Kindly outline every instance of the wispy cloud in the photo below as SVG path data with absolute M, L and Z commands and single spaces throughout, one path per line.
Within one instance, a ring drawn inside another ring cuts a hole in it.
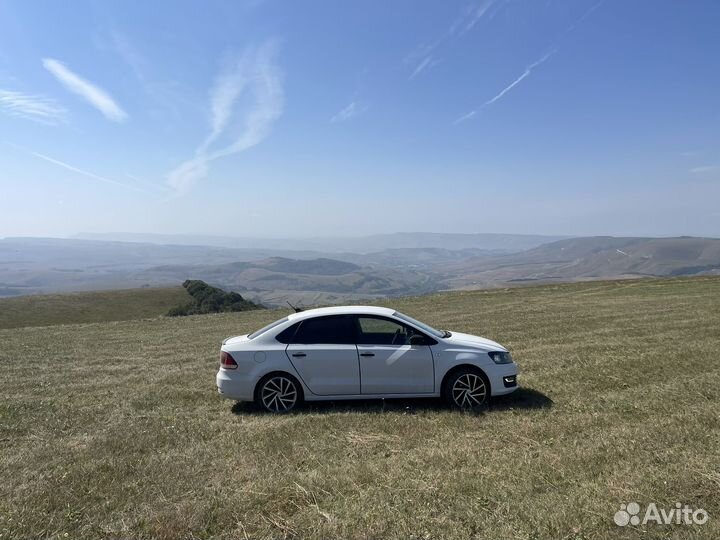
M 48 125 L 55 125 L 64 120 L 67 112 L 66 109 L 53 100 L 43 96 L 27 94 L 21 92 L 8 90 L 0 89 L 0 109 L 7 114 L 31 120 Z
M 545 55 L 535 62 L 527 66 L 524 72 L 516 79 L 491 99 L 484 103 L 484 106 L 490 105 L 500 99 L 509 91 L 531 74 L 532 70 L 541 65 L 551 57 L 556 51 L 554 50 Z
M 181 88 L 177 81 L 166 78 L 163 69 L 158 69 L 145 54 L 144 50 L 129 36 L 113 28 L 107 35 L 102 37 L 101 45 L 114 53 L 125 65 L 147 95 L 152 101 L 155 106 L 147 111 L 152 115 L 161 110 L 170 114 L 175 122 L 184 122 L 187 108 L 197 109 L 197 101 L 190 98 Z M 174 129 L 174 124 L 166 123 L 166 129 Z
M 406 57 L 405 63 L 411 66 L 414 66 L 407 80 L 412 80 L 419 76 L 423 72 L 427 71 L 437 64 L 439 61 L 435 54 L 435 50 L 443 40 L 441 39 L 434 43 L 423 45 Z
M 491 10 L 494 5 L 502 5 L 494 0 L 483 0 L 482 2 L 469 6 L 455 22 L 441 34 L 439 38 L 432 42 L 424 44 L 407 56 L 405 62 L 415 66 L 408 79 L 412 80 L 439 63 L 437 50 L 443 48 L 445 44 L 459 38 L 471 30 L 487 15 L 493 16 L 499 9 Z
M 427 68 L 431 67 L 437 62 L 433 59 L 432 55 L 428 55 L 419 62 L 414 70 L 409 77 L 409 80 L 412 80 Z
M 467 120 L 469 120 L 478 114 L 478 110 L 472 110 L 465 114 L 464 114 L 458 118 L 452 123 L 457 124 L 458 124 Z
M 604 0 L 600 0 L 595 4 L 590 7 L 585 13 L 569 25 L 565 30 L 564 34 L 568 34 L 576 30 L 578 26 L 582 23 L 595 11 L 606 1 Z
M 211 131 L 200 148 L 199 152 L 204 153 L 226 129 L 233 115 L 236 103 L 248 86 L 253 82 L 255 66 L 259 60 L 255 51 L 247 50 L 242 56 L 226 68 L 217 78 L 211 93 L 210 105 L 211 115 Z
M 367 108 L 366 106 L 360 105 L 357 102 L 353 101 L 333 116 L 330 120 L 331 123 L 341 122 L 344 121 L 349 120 L 363 113 Z
M 144 71 L 145 65 L 145 60 L 128 38 L 123 34 L 114 30 L 110 32 L 110 43 L 112 48 L 124 62 L 128 65 L 139 82 L 145 84 L 146 80 Z
M 70 91 L 82 97 L 92 106 L 98 110 L 107 118 L 116 122 L 123 122 L 128 118 L 125 112 L 106 91 L 96 85 L 74 73 L 62 63 L 57 60 L 50 58 L 46 58 L 42 61 L 45 68 L 62 84 Z
M 522 74 L 490 99 L 483 103 L 480 108 L 488 106 L 499 100 L 513 88 L 529 76 L 535 68 L 541 65 L 556 53 L 558 49 L 558 42 L 564 37 L 573 32 L 595 11 L 603 4 L 605 0 L 600 0 L 588 9 L 588 10 L 575 20 L 561 33 L 560 37 L 554 40 L 551 50 L 539 59 L 526 67 Z M 495 0 L 488 0 L 488 2 L 477 7 L 475 11 L 475 17 L 466 25 L 466 29 L 471 29 L 488 11 L 492 6 Z M 458 118 L 452 123 L 457 124 L 470 119 L 478 114 L 478 110 L 472 110 Z M 499 8 L 489 13 L 490 19 L 498 12 Z
M 39 152 L 29 151 L 33 156 L 71 171 L 89 178 L 102 182 L 119 186 L 136 191 L 142 192 L 146 192 L 146 190 L 111 179 L 74 166 L 59 160 L 40 153 Z
M 185 193 L 197 182 L 207 176 L 210 163 L 219 158 L 242 152 L 258 144 L 269 135 L 273 124 L 282 115 L 284 100 L 282 76 L 274 61 L 278 49 L 276 41 L 269 41 L 256 48 L 249 48 L 240 56 L 228 63 L 217 78 L 210 94 L 210 132 L 197 149 L 194 157 L 182 163 L 168 174 L 167 184 L 179 194 Z M 241 107 L 237 104 L 247 93 L 251 97 L 249 106 Z M 222 145 L 218 145 L 218 141 L 224 137 L 228 140 Z
M 491 105 L 499 100 L 513 88 L 529 76 L 535 68 L 541 65 L 549 59 L 557 50 L 552 50 L 536 61 L 527 66 L 522 74 L 493 97 L 482 104 L 481 108 Z M 473 110 L 463 115 L 454 121 L 455 124 L 462 122 L 471 118 L 477 114 L 477 110 Z
M 689 172 L 696 174 L 701 174 L 720 170 L 720 166 L 716 165 L 706 165 L 704 166 L 699 166 L 689 169 Z
M 462 19 L 451 28 L 451 31 L 456 31 L 459 27 L 460 35 L 470 31 L 488 12 L 495 2 L 495 0 L 485 0 L 485 1 L 477 5 L 471 7 L 468 11 L 466 17 Z

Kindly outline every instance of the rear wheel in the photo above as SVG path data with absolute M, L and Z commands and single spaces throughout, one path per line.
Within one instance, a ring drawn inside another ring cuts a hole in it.
M 484 375 L 478 370 L 474 370 L 470 368 L 462 368 L 453 373 L 446 379 L 444 389 L 444 396 L 451 406 L 464 410 L 477 410 L 483 407 L 487 402 L 489 397 L 490 391 L 489 385 Z
M 301 400 L 301 390 L 299 385 L 295 379 L 288 375 L 280 373 L 267 375 L 257 386 L 255 400 L 258 406 L 269 412 L 276 413 L 285 413 L 294 409 Z

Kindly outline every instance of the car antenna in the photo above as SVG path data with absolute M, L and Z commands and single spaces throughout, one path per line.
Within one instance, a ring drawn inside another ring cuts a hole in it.
M 303 311 L 303 308 L 295 306 L 288 301 L 286 301 L 289 306 L 296 312 L 294 313 L 298 313 Z

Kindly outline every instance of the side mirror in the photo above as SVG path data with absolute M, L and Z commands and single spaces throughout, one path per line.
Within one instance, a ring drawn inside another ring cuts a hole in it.
M 429 345 L 428 341 L 424 336 L 416 334 L 416 335 L 411 336 L 409 342 L 410 345 L 420 346 L 425 345 Z

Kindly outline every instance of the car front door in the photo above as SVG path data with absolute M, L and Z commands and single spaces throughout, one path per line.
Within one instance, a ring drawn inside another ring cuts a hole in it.
M 360 379 L 358 353 L 354 340 L 353 320 L 348 315 L 335 315 L 304 319 L 277 337 L 287 343 L 286 354 L 307 387 L 316 395 L 347 395 L 360 394 Z
M 356 337 L 360 363 L 361 389 L 362 394 L 403 394 L 432 393 L 434 389 L 434 365 L 429 338 L 405 324 L 380 316 L 360 315 L 355 317 Z

